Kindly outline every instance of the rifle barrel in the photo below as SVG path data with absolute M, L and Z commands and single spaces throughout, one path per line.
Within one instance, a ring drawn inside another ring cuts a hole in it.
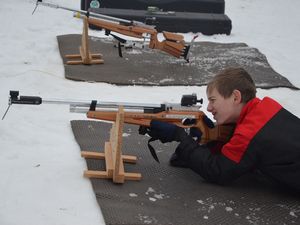
M 96 101 L 97 103 L 95 106 L 98 108 L 119 108 L 117 107 L 122 106 L 125 108 L 161 108 L 163 104 L 154 104 L 140 103 L 120 102 L 112 102 L 100 101 Z M 72 101 L 74 100 L 70 100 L 50 99 L 42 99 L 43 103 L 56 104 L 68 104 L 73 106 L 74 107 L 90 107 L 91 104 L 93 100 L 91 101 L 87 101 L 81 100 L 83 101 L 78 100 Z
M 151 26 L 139 21 L 129 20 L 119 18 L 105 15 L 104 14 L 89 12 L 89 11 L 74 9 L 68 7 L 60 6 L 60 5 L 47 2 L 42 2 L 44 1 L 40 0 L 38 2 L 37 0 L 37 5 L 41 5 L 57 9 L 63 9 L 65 10 L 74 12 L 76 17 L 79 17 L 75 14 L 86 15 L 85 16 L 93 17 L 110 21 L 127 24 L 133 25 L 137 25 L 146 27 L 150 28 L 154 28 L 154 26 Z
M 101 102 L 96 104 L 95 110 L 98 111 L 118 111 L 118 106 L 123 106 L 125 112 L 135 112 L 152 113 L 156 113 L 164 111 L 172 111 L 170 110 L 176 111 L 197 112 L 200 110 L 201 106 L 182 106 L 179 104 L 172 104 L 168 103 L 164 104 L 156 104 L 134 103 L 117 103 L 111 102 L 105 103 Z M 70 104 L 70 112 L 77 113 L 85 113 L 89 111 L 90 109 L 90 104 Z
M 66 104 L 71 105 L 74 107 L 89 107 L 94 100 L 87 101 L 85 100 L 80 100 L 58 99 L 49 99 L 43 98 L 36 96 L 18 96 L 18 98 L 10 97 L 8 101 L 12 104 L 27 104 L 38 105 L 43 103 L 46 104 Z M 99 101 L 95 101 L 98 103 L 94 106 L 101 108 L 112 108 L 112 107 L 116 108 L 120 106 L 122 106 L 125 108 L 160 108 L 165 104 L 156 104 L 151 103 L 149 104 L 145 103 L 141 103 L 119 102 L 113 102 Z

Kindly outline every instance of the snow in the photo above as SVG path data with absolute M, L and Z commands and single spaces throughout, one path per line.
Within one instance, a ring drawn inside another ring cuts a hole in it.
M 13 105 L 5 119 L 0 121 L 0 224 L 7 225 L 32 224 L 55 225 L 94 225 L 104 224 L 103 218 L 92 189 L 90 181 L 82 175 L 86 165 L 85 160 L 80 157 L 80 149 L 73 136 L 70 126 L 70 120 L 77 119 L 86 119 L 84 114 L 69 113 L 69 105 L 58 105 L 45 104 L 38 106 L 31 106 Z M 64 78 L 64 68 L 58 50 L 56 36 L 64 34 L 81 33 L 82 27 L 81 21 L 72 17 L 72 12 L 40 6 L 35 13 L 31 15 L 35 5 L 33 0 L 22 0 L 6 1 L 2 0 L 0 8 L 1 41 L 0 62 L 0 114 L 6 112 L 9 90 L 19 90 L 21 95 L 36 95 L 45 98 L 51 98 L 85 100 L 99 99 L 104 101 L 143 102 L 148 103 L 179 102 L 182 94 L 190 94 L 194 92 L 205 98 L 205 87 L 184 86 L 168 87 L 119 86 L 102 83 L 93 83 L 75 82 Z M 272 67 L 291 81 L 295 86 L 300 87 L 299 70 L 300 46 L 300 16 L 299 11 L 300 1 L 294 0 L 227 0 L 225 13 L 232 19 L 233 27 L 231 36 L 222 35 L 204 36 L 199 33 L 198 41 L 212 41 L 225 43 L 234 42 L 243 42 L 252 47 L 258 48 L 267 58 Z M 286 88 L 277 88 L 268 90 L 258 89 L 258 96 L 262 97 L 267 95 L 277 100 L 286 108 L 299 117 L 300 113 L 300 91 L 291 90 Z M 68 7 L 80 9 L 80 0 L 52 0 L 52 2 Z M 103 36 L 103 32 L 91 31 L 89 35 L 98 36 Z M 184 34 L 187 41 L 191 40 L 193 33 Z M 206 111 L 206 102 L 202 110 Z

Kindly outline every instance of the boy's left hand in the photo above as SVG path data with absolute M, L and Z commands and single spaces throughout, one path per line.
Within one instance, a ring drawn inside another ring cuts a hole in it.
M 139 130 L 139 134 L 143 135 L 147 134 L 153 138 L 159 140 L 163 143 L 175 141 L 179 142 L 183 140 L 187 135 L 184 129 L 173 124 L 156 120 L 152 120 L 150 123 L 150 127 L 148 127 L 140 126 Z

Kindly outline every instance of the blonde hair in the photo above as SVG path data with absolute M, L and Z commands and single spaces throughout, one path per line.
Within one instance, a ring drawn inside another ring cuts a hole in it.
M 245 69 L 237 67 L 232 67 L 224 69 L 220 72 L 208 83 L 206 92 L 209 93 L 215 88 L 224 98 L 226 98 L 230 97 L 234 90 L 238 90 L 241 92 L 242 102 L 245 103 L 256 97 L 256 89 L 254 81 Z

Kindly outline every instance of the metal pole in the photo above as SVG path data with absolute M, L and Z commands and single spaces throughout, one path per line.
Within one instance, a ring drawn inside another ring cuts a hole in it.
M 127 24 L 132 25 L 137 25 L 150 28 L 153 28 L 154 26 L 147 25 L 141 22 L 137 21 L 132 21 L 124 19 L 113 17 L 97 13 L 90 12 L 83 10 L 79 10 L 70 8 L 47 2 L 43 2 L 42 0 L 38 0 L 36 4 L 45 6 L 57 9 L 63 9 L 69 11 L 71 11 L 75 13 L 79 13 L 79 14 L 97 18 L 115 22 Z M 78 17 L 77 15 L 74 16 Z
M 112 107 L 116 107 L 123 106 L 126 108 L 157 108 L 161 107 L 161 104 L 155 104 L 139 103 L 121 102 L 111 102 L 101 101 L 97 101 L 96 107 L 108 107 L 106 108 Z M 67 104 L 77 106 L 75 105 L 82 106 L 90 106 L 90 105 L 92 101 L 76 100 L 69 100 L 51 99 L 42 99 L 43 104 L 44 103 L 51 104 Z

